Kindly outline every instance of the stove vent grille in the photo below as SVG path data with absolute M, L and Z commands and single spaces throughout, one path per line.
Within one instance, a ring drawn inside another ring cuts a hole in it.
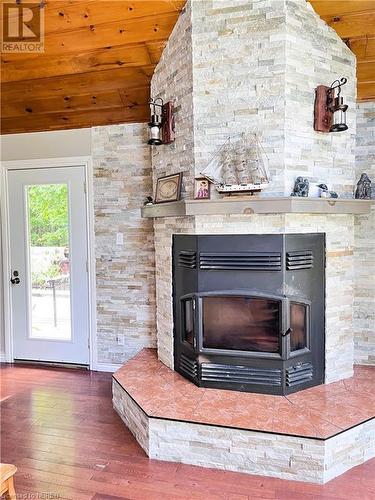
M 251 252 L 239 253 L 215 253 L 201 252 L 199 261 L 200 269 L 205 270 L 257 270 L 262 271 L 266 270 L 273 271 L 281 271 L 281 254 L 276 252 L 264 253 L 255 253 Z
M 290 387 L 310 381 L 313 377 L 313 368 L 312 364 L 308 362 L 309 363 L 303 363 L 290 367 L 286 369 L 286 385 Z
M 301 251 L 287 252 L 286 257 L 286 266 L 287 270 L 292 270 L 309 269 L 313 268 L 313 255 L 312 251 L 307 250 L 305 251 Z
M 187 375 L 192 378 L 196 379 L 198 374 L 198 362 L 189 358 L 183 354 L 181 354 L 179 358 L 179 369 Z
M 275 386 L 281 386 L 281 370 L 277 369 L 270 369 L 254 368 L 243 366 L 207 363 L 202 363 L 201 368 L 201 379 L 207 381 L 227 383 L 239 383 L 257 385 L 257 384 L 261 385 L 265 384 Z
M 180 267 L 195 269 L 196 267 L 196 252 L 192 251 L 187 251 L 181 250 L 178 255 L 178 262 Z

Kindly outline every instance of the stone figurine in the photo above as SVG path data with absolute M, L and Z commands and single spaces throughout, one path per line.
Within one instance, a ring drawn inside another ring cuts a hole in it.
M 153 205 L 153 198 L 151 196 L 147 196 L 145 202 L 144 201 L 144 206 L 151 205 Z
M 291 196 L 302 197 L 308 197 L 309 189 L 309 180 L 300 176 L 296 178 L 294 187 Z
M 319 184 L 318 187 L 322 190 L 321 197 L 326 198 L 338 198 L 338 194 L 334 191 L 329 191 L 327 185 L 325 184 Z
M 355 198 L 358 199 L 371 199 L 372 191 L 371 185 L 371 181 L 367 174 L 366 173 L 362 173 L 360 178 L 357 184 L 357 187 L 355 193 Z

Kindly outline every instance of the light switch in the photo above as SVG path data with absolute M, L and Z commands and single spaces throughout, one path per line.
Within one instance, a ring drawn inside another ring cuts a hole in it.
M 123 233 L 117 233 L 116 236 L 116 244 L 119 245 L 123 245 L 124 240 L 123 237 Z

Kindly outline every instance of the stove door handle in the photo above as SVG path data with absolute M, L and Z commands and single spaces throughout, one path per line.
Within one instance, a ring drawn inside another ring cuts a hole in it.
M 285 337 L 289 335 L 293 332 L 292 328 L 288 328 L 285 333 L 282 333 L 282 336 Z

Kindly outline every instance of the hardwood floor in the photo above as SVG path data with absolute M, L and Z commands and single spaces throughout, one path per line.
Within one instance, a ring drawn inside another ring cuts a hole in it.
M 257 500 L 264 499 L 295 500 L 330 499 L 371 500 L 375 498 L 375 459 L 355 468 L 323 486 L 201 468 L 181 464 L 149 460 L 112 408 L 111 399 L 111 374 L 104 373 L 5 365 L 1 366 L 1 461 L 13 463 L 19 468 L 15 478 L 16 491 L 20 498 L 71 499 L 76 500 L 163 499 L 198 499 Z

